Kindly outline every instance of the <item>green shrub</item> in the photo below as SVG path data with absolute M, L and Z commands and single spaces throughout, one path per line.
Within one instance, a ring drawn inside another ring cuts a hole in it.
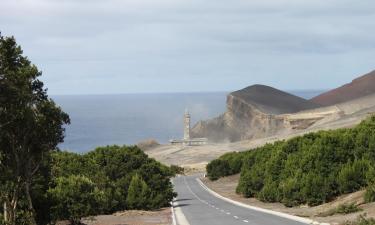
M 210 180 L 216 180 L 222 177 L 223 177 L 240 173 L 242 166 L 244 153 L 240 152 L 234 152 L 230 153 L 227 153 L 220 157 L 219 159 L 211 161 L 206 167 L 207 175 L 208 176 Z
M 355 160 L 354 162 L 350 162 L 344 165 L 338 175 L 338 180 L 339 188 L 342 193 L 350 193 L 354 191 L 358 190 L 362 187 L 366 186 L 367 182 L 366 178 L 366 174 L 368 170 L 369 166 L 369 162 L 366 160 Z
M 375 225 L 375 219 L 373 218 L 366 218 L 366 216 L 365 215 L 361 215 L 356 221 L 350 222 L 346 222 L 345 225 Z
M 351 204 L 345 204 L 339 205 L 339 207 L 337 209 L 337 213 L 340 214 L 348 214 L 358 212 L 363 210 L 353 203 Z
M 278 187 L 278 185 L 276 182 L 268 181 L 270 182 L 266 182 L 261 191 L 257 194 L 257 198 L 264 202 L 269 202 L 271 203 L 280 201 L 280 195 Z
M 216 159 L 209 163 L 206 167 L 207 175 L 209 179 L 213 181 L 218 179 L 221 177 L 228 176 L 230 173 L 230 169 L 228 161 L 220 159 Z
M 129 186 L 128 194 L 126 199 L 127 203 L 129 209 L 148 209 L 149 207 L 150 190 L 145 181 L 137 174 L 133 176 Z
M 52 155 L 51 166 L 52 181 L 49 192 L 54 201 L 54 207 L 52 207 L 52 213 L 55 219 L 67 219 L 71 216 L 73 220 L 78 220 L 80 216 L 99 214 L 110 214 L 114 212 L 133 208 L 149 210 L 169 206 L 170 202 L 177 194 L 173 192 L 173 188 L 170 178 L 174 176 L 174 171 L 170 168 L 148 157 L 145 153 L 135 146 L 108 146 L 99 148 L 85 154 L 81 154 L 62 152 L 57 152 Z M 93 195 L 95 197 L 91 204 L 85 204 L 85 208 L 77 199 L 83 197 L 87 198 Z M 142 197 L 139 197 L 134 191 L 139 184 L 145 191 L 141 191 Z M 80 195 L 75 195 L 69 191 L 81 188 Z M 143 195 L 147 192 L 147 198 Z M 68 205 L 68 201 L 74 202 Z M 62 210 L 64 206 L 67 210 Z
M 325 217 L 330 216 L 337 214 L 349 214 L 358 212 L 363 210 L 353 203 L 349 204 L 342 204 L 340 205 L 336 208 L 323 213 L 321 213 L 317 216 Z
M 255 197 L 267 202 L 280 201 L 289 206 L 304 204 L 314 206 L 327 202 L 344 193 L 349 193 L 360 190 L 375 181 L 375 129 L 375 115 L 359 124 L 356 128 L 325 131 L 308 134 L 285 141 L 280 141 L 257 148 L 246 152 L 226 154 L 208 164 L 207 171 L 209 178 L 213 180 L 236 173 L 241 167 L 239 182 L 235 192 L 246 197 Z
M 368 187 L 365 194 L 365 201 L 366 203 L 375 202 L 375 183 L 373 184 L 368 186 Z
M 79 224 L 82 217 L 88 216 L 97 213 L 98 204 L 99 206 L 103 197 L 103 193 L 100 192 L 95 185 L 88 177 L 72 175 L 68 177 L 60 177 L 56 179 L 56 186 L 48 191 L 48 193 L 51 197 L 55 203 L 53 207 L 54 217 L 56 219 L 67 219 L 73 224 Z
M 171 165 L 170 168 L 172 172 L 174 175 L 179 174 L 184 174 L 184 168 L 176 165 Z

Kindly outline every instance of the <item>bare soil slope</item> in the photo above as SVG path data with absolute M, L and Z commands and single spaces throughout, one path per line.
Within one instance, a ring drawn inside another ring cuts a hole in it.
M 336 104 L 348 101 L 369 95 L 375 93 L 375 70 L 369 73 L 354 80 L 350 83 L 333 90 L 329 91 L 311 99 L 311 102 L 318 104 L 327 106 Z

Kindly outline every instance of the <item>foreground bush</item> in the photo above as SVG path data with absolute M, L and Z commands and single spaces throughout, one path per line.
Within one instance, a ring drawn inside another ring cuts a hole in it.
M 302 204 L 308 204 L 312 206 L 318 205 L 331 200 L 341 194 L 354 192 L 366 187 L 375 181 L 375 117 L 371 117 L 352 129 L 341 129 L 333 131 L 324 131 L 313 133 L 283 141 L 276 142 L 250 151 L 239 153 L 229 153 L 210 163 L 207 167 L 208 176 L 213 180 L 225 176 L 240 172 L 241 176 L 236 191 L 246 197 L 255 197 L 266 202 L 281 202 L 288 206 L 294 206 Z M 370 201 L 373 189 L 369 188 L 367 193 Z
M 73 224 L 80 224 L 80 219 L 85 216 L 88 216 L 94 214 L 101 204 L 104 195 L 88 177 L 72 175 L 68 177 L 60 177 L 56 179 L 56 187 L 50 189 L 48 193 L 56 204 L 52 209 L 54 219 L 69 220 Z
M 63 220 L 68 219 L 74 224 L 78 224 L 81 218 L 91 215 L 106 214 L 128 209 L 157 209 L 162 207 L 169 206 L 170 202 L 176 195 L 173 191 L 173 187 L 169 179 L 175 174 L 170 168 L 161 164 L 153 159 L 148 158 L 146 154 L 137 147 L 131 146 L 108 146 L 98 148 L 95 150 L 82 155 L 80 154 L 65 152 L 57 152 L 52 155 L 51 166 L 52 181 L 48 193 L 51 203 L 51 212 L 54 220 Z

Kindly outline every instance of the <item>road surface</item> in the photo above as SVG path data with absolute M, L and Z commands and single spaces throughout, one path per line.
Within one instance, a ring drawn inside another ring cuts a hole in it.
M 183 214 L 188 223 L 188 224 L 177 216 L 177 225 L 183 225 L 247 225 L 302 225 L 302 223 L 273 215 L 264 213 L 238 206 L 218 198 L 211 194 L 200 185 L 196 179 L 199 176 L 181 176 L 174 179 L 175 191 L 179 194 L 175 202 L 177 212 Z

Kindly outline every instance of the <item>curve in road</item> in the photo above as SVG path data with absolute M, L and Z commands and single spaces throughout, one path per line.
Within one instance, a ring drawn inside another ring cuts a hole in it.
M 303 225 L 303 223 L 258 211 L 253 210 L 238 206 L 218 198 L 211 194 L 200 185 L 196 179 L 199 176 L 180 176 L 173 180 L 178 197 L 175 201 L 175 205 L 176 211 L 183 214 L 183 216 L 177 216 L 177 224 L 182 225 L 259 225 Z

